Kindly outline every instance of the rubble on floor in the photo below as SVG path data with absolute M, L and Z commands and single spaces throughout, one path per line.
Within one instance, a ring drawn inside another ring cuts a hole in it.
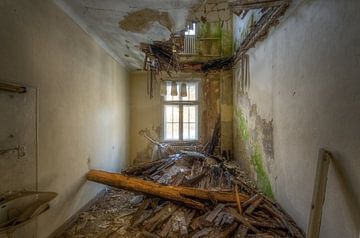
M 127 199 L 119 198 L 122 202 L 110 201 L 115 205 L 110 205 L 107 211 L 103 211 L 98 215 L 103 219 L 95 224 L 95 228 L 89 229 L 97 231 L 104 229 L 103 233 L 97 233 L 96 237 L 190 237 L 194 238 L 203 237 L 268 237 L 287 237 L 304 238 L 304 234 L 296 225 L 294 221 L 275 203 L 258 192 L 244 174 L 234 166 L 215 157 L 211 158 L 200 153 L 183 151 L 182 153 L 172 155 L 167 159 L 153 162 L 124 170 L 122 174 L 156 182 L 160 184 L 175 186 L 200 188 L 212 191 L 225 191 L 232 192 L 239 197 L 239 193 L 248 197 L 242 202 L 238 201 L 233 203 L 219 203 L 214 199 L 197 200 L 204 205 L 205 209 L 198 209 L 187 206 L 181 203 L 171 201 L 152 196 L 138 197 L 140 196 L 127 197 L 129 202 L 123 202 Z M 71 232 L 75 235 L 70 237 L 92 237 L 91 235 L 77 236 L 76 229 L 80 231 L 86 230 L 86 223 L 83 229 L 71 228 L 67 233 Z M 115 219 L 119 219 L 123 222 L 120 227 L 116 224 Z M 139 202 L 136 212 L 132 206 Z M 112 209 L 118 210 L 115 216 Z M 93 215 L 94 219 L 98 219 L 97 215 Z
M 81 213 L 75 222 L 62 234 L 57 238 L 89 238 L 93 237 L 100 238 L 129 238 L 140 237 L 141 233 L 138 229 L 133 230 L 130 225 L 131 215 L 135 213 L 137 209 L 137 205 L 142 202 L 142 196 L 138 196 L 135 193 L 119 189 L 111 188 L 93 205 L 86 211 Z M 141 197 L 141 200 L 138 199 Z

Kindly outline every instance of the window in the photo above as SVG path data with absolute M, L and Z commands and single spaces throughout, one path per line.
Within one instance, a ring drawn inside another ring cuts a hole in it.
M 193 23 L 187 27 L 187 29 L 184 34 L 185 35 L 184 40 L 184 45 L 183 49 L 181 53 L 183 54 L 190 55 L 197 55 L 197 49 L 196 30 L 196 23 Z
M 185 36 L 195 36 L 196 34 L 196 23 L 192 23 L 192 24 L 188 26 L 186 31 L 185 32 Z
M 164 141 L 193 141 L 198 140 L 198 114 L 199 109 L 198 100 L 199 96 L 198 89 L 198 82 L 176 82 L 176 86 L 173 82 L 166 82 L 166 94 L 164 97 Z M 175 96 L 171 96 L 171 91 L 176 89 L 177 95 Z

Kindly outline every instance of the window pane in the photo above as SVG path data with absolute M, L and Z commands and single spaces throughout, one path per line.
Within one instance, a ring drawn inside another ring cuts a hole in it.
M 164 139 L 167 140 L 178 140 L 179 138 L 179 106 L 177 105 L 165 105 L 164 108 Z
M 183 138 L 184 140 L 188 140 L 190 139 L 189 136 L 189 125 L 188 123 L 184 123 L 183 126 Z
M 194 122 L 195 124 L 196 120 L 196 112 L 197 106 L 193 106 L 189 107 L 189 122 Z
M 198 107 L 197 105 L 193 105 L 189 106 L 190 105 L 184 105 L 183 108 L 183 139 L 186 140 L 197 140 L 198 138 Z
M 171 140 L 173 136 L 172 129 L 172 123 L 167 123 L 166 125 L 165 136 L 165 140 Z
M 173 120 L 173 112 L 172 114 L 173 108 L 170 106 L 165 106 L 165 118 L 166 122 L 172 122 Z
M 196 123 L 197 121 L 197 113 L 198 107 L 197 105 L 185 106 L 184 104 L 183 109 L 183 122 L 191 122 Z
M 179 123 L 173 123 L 173 131 L 172 140 L 179 140 Z
M 187 106 L 183 106 L 183 121 L 184 123 L 189 122 L 189 107 Z
M 196 125 L 195 123 L 191 123 L 190 126 L 190 131 L 189 135 L 190 133 L 190 138 L 188 138 L 192 140 L 197 139 L 197 134 Z
M 179 106 L 175 105 L 165 105 L 165 123 L 168 122 L 179 122 Z
M 197 100 L 197 84 L 193 83 L 194 84 L 189 85 L 188 93 L 189 99 L 187 100 L 193 101 Z
M 198 83 L 191 82 L 187 82 L 186 85 L 187 85 L 186 89 L 187 87 L 187 96 L 185 97 L 181 97 L 181 100 L 184 101 L 195 101 L 199 99 L 197 99 Z

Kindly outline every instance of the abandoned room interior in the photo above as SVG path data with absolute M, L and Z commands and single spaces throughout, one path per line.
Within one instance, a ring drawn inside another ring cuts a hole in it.
M 68 238 L 164 237 L 269 238 L 360 238 L 360 0 L 0 0 L 0 238 Z

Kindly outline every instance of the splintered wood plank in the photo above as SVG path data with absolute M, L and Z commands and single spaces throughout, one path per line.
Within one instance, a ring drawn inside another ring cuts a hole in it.
M 214 222 L 215 227 L 216 226 L 219 226 L 221 222 L 222 221 L 224 216 L 226 213 L 224 212 L 220 212 L 217 216 Z
M 228 227 L 226 227 L 226 228 L 216 232 L 213 237 L 216 238 L 227 238 L 231 236 L 235 231 L 238 226 L 238 223 L 235 222 L 233 223 Z
M 257 234 L 253 235 L 255 234 L 249 234 L 248 233 L 247 238 L 277 238 L 277 236 L 271 234 L 265 233 L 261 233 Z
M 310 213 L 308 226 L 307 237 L 310 238 L 318 238 L 319 236 L 321 224 L 322 214 L 322 210 L 325 199 L 327 181 L 328 175 L 328 171 L 330 163 L 332 157 L 331 153 L 323 149 L 319 150 L 315 181 L 314 185 L 313 194 Z
M 260 196 L 260 194 L 255 194 L 255 195 L 246 200 L 242 203 L 242 207 L 244 208 L 248 206 L 258 199 Z
M 179 212 L 178 216 L 179 228 L 180 234 L 182 237 L 187 235 L 188 233 L 187 224 L 184 212 L 180 211 L 182 212 Z
M 233 208 L 228 208 L 229 212 L 233 215 L 236 220 L 241 223 L 248 227 L 249 229 L 255 233 L 259 233 L 260 231 L 252 225 L 249 223 L 248 219 L 244 217 L 240 214 Z
M 301 230 L 297 227 L 290 221 L 289 222 L 289 217 L 286 215 L 271 203 L 269 201 L 265 200 L 263 201 L 267 204 L 262 204 L 262 206 L 274 216 L 278 217 L 283 225 L 288 229 L 292 236 L 299 238 L 303 238 L 304 236 Z
M 219 213 L 225 206 L 225 204 L 221 204 L 221 203 L 217 205 L 210 213 L 205 219 L 206 221 L 211 222 L 212 222 Z
M 238 184 L 236 183 L 235 182 L 235 186 L 234 190 L 235 188 L 236 200 L 238 208 L 240 214 L 242 214 L 243 210 L 242 212 L 242 206 L 240 200 L 238 188 Z
M 251 214 L 259 205 L 263 200 L 263 199 L 261 196 L 256 200 L 245 210 L 245 214 Z
M 138 173 L 148 169 L 152 168 L 156 169 L 159 166 L 161 166 L 161 164 L 166 163 L 167 159 L 163 159 L 161 160 L 153 161 L 140 164 L 126 169 L 122 171 L 122 173 L 127 174 L 129 174 Z
M 225 224 L 229 224 L 233 223 L 234 219 L 234 216 L 226 212 L 225 213 L 222 218 L 220 225 L 221 226 L 223 226 Z
M 174 177 L 171 183 L 171 185 L 178 186 L 183 182 L 185 175 L 186 174 L 179 172 L 181 173 L 179 173 L 175 176 Z
M 214 191 L 203 189 L 198 189 L 189 187 L 173 186 L 164 185 L 149 181 L 147 181 L 134 177 L 124 175 L 116 173 L 112 173 L 103 171 L 96 170 L 92 170 L 86 174 L 88 180 L 120 188 L 138 192 L 142 192 L 151 195 L 171 200 L 180 202 L 192 207 L 199 209 L 205 209 L 205 205 L 202 203 L 194 199 L 215 201 L 220 202 L 225 202 L 236 203 L 236 196 L 234 192 Z M 240 200 L 243 201 L 247 199 L 247 195 L 240 194 Z
M 207 236 L 213 229 L 214 228 L 207 227 L 195 233 L 191 238 L 198 238 Z
M 141 232 L 144 237 L 149 238 L 161 238 L 159 236 L 155 234 L 144 230 L 144 231 Z
M 245 225 L 241 224 L 240 224 L 235 234 L 234 238 L 245 238 L 247 237 L 248 229 Z
M 189 226 L 190 225 L 192 220 L 196 213 L 196 210 L 192 210 L 187 214 L 186 219 L 186 225 Z
M 138 208 L 137 210 L 131 219 L 131 223 L 132 225 L 138 220 L 150 203 L 150 200 L 149 199 L 145 199 Z
M 175 212 L 177 208 L 177 206 L 173 204 L 169 204 L 164 207 L 152 217 L 149 219 L 144 223 L 144 227 L 146 230 L 151 232 L 155 230 L 158 225 L 161 224 Z
M 170 217 L 163 227 L 163 228 L 160 233 L 159 235 L 162 237 L 166 237 L 170 231 L 172 226 L 173 221 L 172 217 Z

